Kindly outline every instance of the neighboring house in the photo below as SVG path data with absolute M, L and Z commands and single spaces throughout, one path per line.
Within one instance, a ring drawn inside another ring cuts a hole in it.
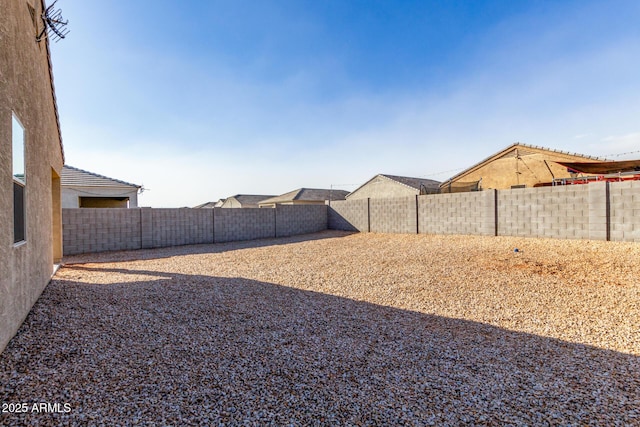
M 287 205 L 316 204 L 323 205 L 331 201 L 344 200 L 348 192 L 343 190 L 333 189 L 322 189 L 300 188 L 279 196 L 273 197 L 259 202 L 259 207 L 274 207 L 278 204 Z
M 378 174 L 361 186 L 346 196 L 347 200 L 363 199 L 370 198 L 387 198 L 402 197 L 414 195 L 429 194 L 437 193 L 440 182 L 430 179 L 399 176 L 383 174 Z
M 272 195 L 245 195 L 239 194 L 226 198 L 220 207 L 223 208 L 259 208 L 258 203 L 263 200 L 276 196 Z
M 195 209 L 210 208 L 214 208 L 217 202 L 206 202 L 206 203 L 192 207 Z
M 1 2 L 0 23 L 0 153 L 0 261 L 0 352 L 5 348 L 50 280 L 55 265 L 62 256 L 60 180 L 64 159 L 53 81 L 49 44 L 46 38 L 37 43 L 36 38 L 45 25 L 41 18 L 44 7 L 43 0 L 8 0 Z
M 207 208 L 221 207 L 224 202 L 227 199 L 220 199 L 216 202 L 207 202 L 203 204 L 195 206 L 194 209 Z
M 62 208 L 131 208 L 138 207 L 137 195 L 140 190 L 141 186 L 97 174 L 73 167 L 65 165 L 62 171 L 61 181 L 62 189 Z
M 443 191 L 449 186 L 456 187 L 464 187 L 480 182 L 479 189 L 503 189 L 529 187 L 549 182 L 556 178 L 569 178 L 570 174 L 565 166 L 561 165 L 555 162 L 596 162 L 604 159 L 574 153 L 570 153 L 546 148 L 527 145 L 519 143 L 515 143 L 495 154 L 456 175 L 449 180 L 441 184 Z

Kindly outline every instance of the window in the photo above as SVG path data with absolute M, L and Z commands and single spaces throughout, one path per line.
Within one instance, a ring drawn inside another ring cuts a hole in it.
M 14 243 L 26 241 L 25 212 L 25 194 L 26 180 L 24 154 L 25 154 L 25 144 L 24 129 L 17 117 L 13 114 L 12 121 L 12 148 L 13 168 L 14 216 Z

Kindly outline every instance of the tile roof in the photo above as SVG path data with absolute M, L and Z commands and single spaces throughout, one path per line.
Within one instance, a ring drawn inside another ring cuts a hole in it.
M 422 185 L 428 189 L 438 189 L 441 183 L 438 181 L 433 180 L 424 178 L 410 177 L 400 176 L 385 174 L 377 174 L 349 194 L 349 198 L 353 194 L 357 192 L 378 177 L 382 177 L 386 179 L 391 180 L 406 186 L 410 187 L 419 191 L 422 189 Z
M 332 189 L 322 189 L 300 188 L 278 196 L 267 199 L 261 201 L 260 204 L 275 203 L 280 203 L 294 201 L 311 201 L 344 200 L 346 196 L 349 192 L 344 190 Z
M 61 186 L 66 187 L 76 186 L 89 187 L 121 187 L 141 188 L 141 186 L 90 172 L 77 168 L 71 166 L 65 165 L 62 170 L 61 175 Z
M 226 200 L 233 198 L 243 205 L 257 205 L 260 201 L 276 196 L 272 195 L 253 195 L 240 194 L 229 197 Z
M 207 202 L 193 207 L 194 209 L 205 208 L 214 208 L 215 206 L 218 202 Z
M 399 176 L 384 174 L 380 174 L 380 175 L 392 180 L 396 181 L 413 188 L 420 190 L 422 186 L 429 188 L 438 188 L 441 182 L 433 180 L 424 178 L 419 178 Z

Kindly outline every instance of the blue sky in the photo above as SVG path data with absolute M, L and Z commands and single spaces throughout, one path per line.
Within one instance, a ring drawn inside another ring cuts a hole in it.
M 301 187 L 354 189 L 378 173 L 426 177 L 442 181 L 515 142 L 616 159 L 640 157 L 640 1 L 378 1 L 156 0 L 58 0 L 71 32 L 66 39 L 52 44 L 53 66 L 66 160 L 69 165 L 142 185 L 147 189 L 140 198 L 140 205 L 158 207 L 192 206 L 236 194 L 279 194 Z

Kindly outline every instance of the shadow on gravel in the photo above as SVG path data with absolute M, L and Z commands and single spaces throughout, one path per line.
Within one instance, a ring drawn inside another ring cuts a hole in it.
M 0 425 L 211 425 L 215 424 L 290 425 L 639 425 L 640 421 L 640 362 L 638 357 L 588 346 L 503 329 L 479 323 L 424 314 L 245 279 L 106 269 L 133 274 L 148 274 L 165 278 L 135 283 L 103 285 L 57 280 L 52 281 L 0 358 L 0 403 L 28 403 L 29 413 L 1 413 Z M 33 413 L 31 404 L 40 402 L 70 406 L 70 413 Z
M 63 264 L 114 262 L 119 261 L 130 261 L 167 258 L 181 255 L 219 253 L 236 250 L 291 244 L 310 241 L 343 237 L 358 233 L 349 231 L 328 230 L 319 232 L 293 236 L 218 243 L 186 245 L 161 248 L 154 248 L 118 251 L 112 251 L 73 255 L 68 255 L 63 258 Z

